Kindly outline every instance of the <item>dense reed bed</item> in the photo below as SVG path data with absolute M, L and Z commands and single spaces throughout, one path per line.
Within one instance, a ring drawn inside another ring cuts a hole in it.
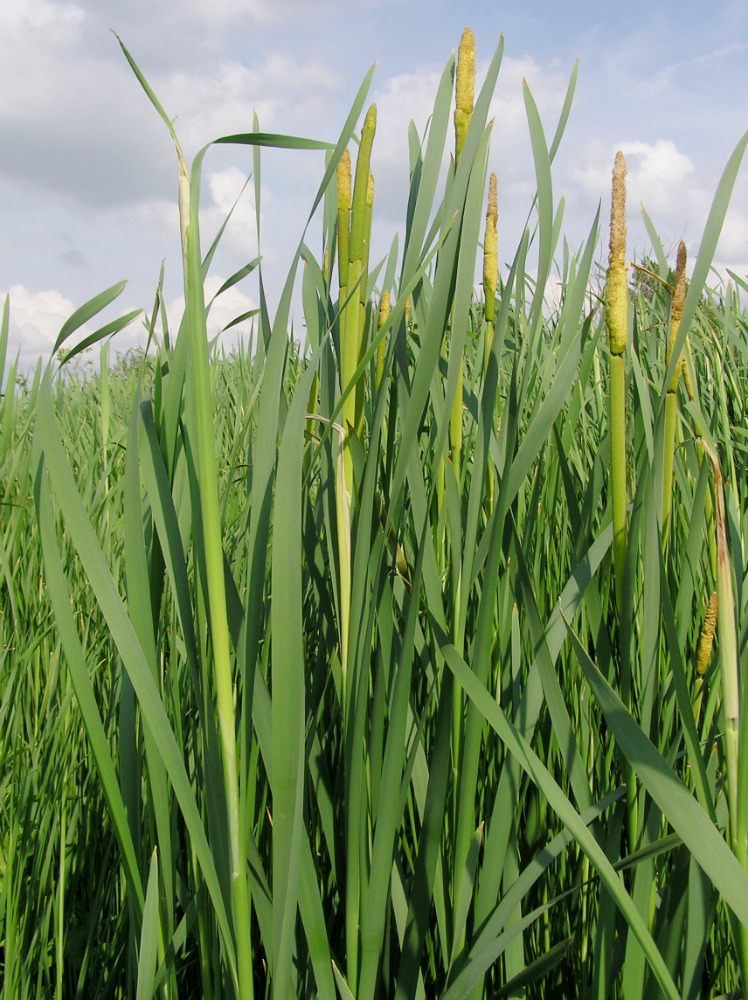
M 524 94 L 538 185 L 523 239 L 501 275 L 501 191 L 487 177 L 490 99 L 500 70 L 502 42 L 477 89 L 472 36 L 467 33 L 444 70 L 426 136 L 411 132 L 407 229 L 382 262 L 369 261 L 368 238 L 377 199 L 368 159 L 376 134 L 376 108 L 365 111 L 368 74 L 335 145 L 255 132 L 220 139 L 252 146 L 257 187 L 262 146 L 320 148 L 321 246 L 309 247 L 304 230 L 281 299 L 273 308 L 264 295 L 261 263 L 253 261 L 223 285 L 260 278 L 252 346 L 227 355 L 207 339 L 203 285 L 216 246 L 201 246 L 197 215 L 202 154 L 188 167 L 176 137 L 186 308 L 180 329 L 171 329 L 159 293 L 145 318 L 150 348 L 115 360 L 116 332 L 135 317 L 122 316 L 77 339 L 123 289 L 118 284 L 80 308 L 60 332 L 57 361 L 22 378 L 6 360 L 8 304 L 2 326 L 4 389 L 0 419 L 0 962 L 3 998 L 278 998 L 735 997 L 748 981 L 748 614 L 748 322 L 742 277 L 712 288 L 711 261 L 748 134 L 725 168 L 688 283 L 683 260 L 669 262 L 650 224 L 651 258 L 631 267 L 625 246 L 625 165 L 618 163 L 609 269 L 596 258 L 604 226 L 597 217 L 577 250 L 563 239 L 563 203 L 554 200 L 550 173 L 574 96 L 575 70 L 557 129 L 548 141 L 529 89 Z M 290 302 L 297 280 L 303 296 L 304 344 L 289 335 Z M 156 111 L 173 128 L 140 71 L 125 53 Z M 561 294 L 550 305 L 544 292 L 557 270 Z M 96 343 L 99 368 L 80 362 Z

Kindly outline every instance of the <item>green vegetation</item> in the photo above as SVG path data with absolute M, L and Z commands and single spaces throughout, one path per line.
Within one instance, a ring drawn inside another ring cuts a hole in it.
M 118 283 L 79 309 L 59 332 L 57 361 L 23 378 L 5 361 L 9 315 L 6 301 L 0 343 L 5 388 L 0 413 L 0 994 L 4 1000 L 35 998 L 280 998 L 685 997 L 737 996 L 748 982 L 748 503 L 748 314 L 733 284 L 707 288 L 712 259 L 748 134 L 741 139 L 720 182 L 685 296 L 664 282 L 616 277 L 625 324 L 608 340 L 597 217 L 576 252 L 562 238 L 563 202 L 554 203 L 550 169 L 571 107 L 576 69 L 550 145 L 528 88 L 523 91 L 538 183 L 528 226 L 505 277 L 496 274 L 502 200 L 494 185 L 486 214 L 490 103 L 503 55 L 500 41 L 484 81 L 456 119 L 458 151 L 439 186 L 442 164 L 453 146 L 454 56 L 446 64 L 425 138 L 410 132 L 410 191 L 404 236 L 382 263 L 368 261 L 368 239 L 376 201 L 368 164 L 377 109 L 366 114 L 352 188 L 348 148 L 365 107 L 369 72 L 335 146 L 256 131 L 219 140 L 252 146 L 257 180 L 261 147 L 320 148 L 322 242 L 316 255 L 303 234 L 274 316 L 260 283 L 253 349 L 225 355 L 207 339 L 204 285 L 217 240 L 205 251 L 197 228 L 202 151 L 189 168 L 177 143 L 186 309 L 180 329 L 171 329 L 159 290 L 146 321 L 150 347 L 109 364 L 109 349 L 132 314 L 107 323 L 68 350 L 76 332 L 114 302 L 124 286 Z M 301 263 L 305 345 L 288 334 L 291 296 Z M 653 247 L 647 273 L 669 274 L 663 248 L 647 219 Z M 544 291 L 554 266 L 560 271 L 560 299 L 548 307 Z M 100 372 L 80 364 L 83 349 L 99 343 Z M 226 282 L 220 293 L 263 267 L 254 260 Z M 126 52 L 151 102 L 170 130 L 169 118 Z M 624 264 L 623 249 L 611 241 L 611 270 Z

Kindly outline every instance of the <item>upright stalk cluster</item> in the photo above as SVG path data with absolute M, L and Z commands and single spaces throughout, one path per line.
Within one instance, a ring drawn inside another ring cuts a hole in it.
M 748 872 L 748 829 L 746 779 L 748 772 L 747 741 L 741 729 L 739 661 L 731 564 L 727 538 L 724 491 L 718 456 L 705 444 L 713 464 L 714 476 L 714 499 L 717 557 L 717 632 L 720 656 L 725 755 L 727 770 L 727 797 L 729 812 L 729 831 L 730 845 L 742 868 Z M 743 981 L 748 983 L 748 926 L 734 919 L 733 924 Z
M 625 365 L 624 354 L 627 342 L 628 318 L 628 292 L 625 259 L 626 234 L 625 213 L 625 183 L 626 167 L 623 154 L 618 151 L 613 172 L 609 255 L 604 301 L 610 359 L 609 413 L 611 441 L 611 477 L 614 539 L 613 544 L 616 600 L 619 616 L 622 612 L 627 535 L 626 530 L 626 429 L 625 406 Z
M 351 195 L 350 157 L 342 161 L 338 171 L 338 247 L 340 288 L 339 305 L 340 388 L 342 393 L 348 389 L 363 352 L 370 230 L 373 200 L 373 179 L 370 173 L 370 157 L 376 126 L 376 105 L 372 104 L 366 113 L 357 157 L 354 182 Z M 364 380 L 362 378 L 343 404 L 343 422 L 348 435 L 352 430 L 361 438 L 363 427 Z M 346 448 L 346 481 L 349 494 L 352 488 L 352 467 L 348 442 Z
M 246 833 L 241 829 L 240 814 L 239 764 L 235 728 L 233 675 L 227 612 L 220 510 L 213 424 L 213 400 L 210 381 L 210 368 L 198 219 L 198 201 L 193 195 L 189 174 L 180 149 L 177 144 L 179 167 L 179 207 L 186 308 L 190 338 L 200 492 L 200 512 L 204 542 L 210 630 L 216 703 L 221 745 L 231 869 L 230 881 L 231 900 L 238 964 L 236 987 L 239 1000 L 253 1000 L 253 975 L 250 942 L 251 903 L 247 868 Z
M 351 161 L 349 151 L 345 149 L 337 168 L 337 222 L 339 297 L 338 329 L 339 341 L 339 376 L 341 393 L 349 392 L 342 406 L 342 439 L 336 479 L 336 512 L 340 565 L 340 604 L 341 662 L 343 674 L 342 700 L 345 707 L 350 613 L 351 508 L 354 492 L 350 435 L 354 432 L 360 441 L 363 437 L 364 381 L 362 376 L 353 388 L 351 384 L 356 370 L 363 356 L 369 250 L 374 184 L 370 169 L 371 152 L 376 126 L 376 105 L 372 104 L 366 113 L 359 146 L 353 186 L 351 182 Z

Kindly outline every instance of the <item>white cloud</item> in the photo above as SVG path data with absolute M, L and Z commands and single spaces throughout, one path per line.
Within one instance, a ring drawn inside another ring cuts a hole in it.
M 213 301 L 209 311 L 207 325 L 209 338 L 213 338 L 221 334 L 219 343 L 228 350 L 241 338 L 247 341 L 253 325 L 252 319 L 246 320 L 225 333 L 221 332 L 239 316 L 248 312 L 258 306 L 255 301 L 237 286 L 233 286 L 224 292 Z M 167 306 L 167 313 L 170 329 L 176 333 L 184 311 L 184 296 L 180 295 L 171 300 Z M 216 294 L 226 278 L 218 275 L 210 275 L 205 282 L 205 297 L 207 303 Z
M 204 212 L 206 234 L 216 232 L 231 211 L 231 217 L 222 238 L 223 245 L 236 252 L 255 257 L 258 253 L 256 212 L 255 208 L 254 185 L 238 167 L 230 166 L 222 170 L 213 172 L 208 175 L 208 187 L 213 203 L 212 207 Z M 272 204 L 272 194 L 266 186 L 262 185 L 261 200 L 262 205 Z M 261 209 L 260 215 L 261 227 L 265 216 Z M 201 222 L 201 231 L 205 228 Z
M 302 134 L 307 134 L 310 122 L 324 120 L 330 94 L 343 89 L 343 79 L 322 62 L 305 60 L 285 53 L 267 54 L 259 66 L 250 67 L 235 61 L 223 61 L 209 72 L 178 72 L 154 83 L 163 105 L 178 116 L 175 124 L 181 143 L 193 151 L 222 135 L 251 132 L 253 125 L 253 116 L 256 112 L 261 130 L 287 133 L 293 128 L 303 129 Z M 325 138 L 314 134 L 311 138 Z
M 426 69 L 418 73 L 400 74 L 389 78 L 373 97 L 377 107 L 377 132 L 372 151 L 372 168 L 374 172 L 395 166 L 401 170 L 407 167 L 409 124 L 413 121 L 420 138 L 422 138 L 429 118 L 432 112 L 441 74 L 440 70 Z
M 85 15 L 81 7 L 73 3 L 54 3 L 49 0 L 4 0 L 0 12 L 0 25 L 5 31 L 30 32 L 54 26 L 56 31 L 76 28 L 83 20 Z
M 724 264 L 748 276 L 748 268 L 745 263 L 748 256 L 748 214 L 744 211 L 731 207 L 726 216 L 717 250 L 717 255 Z
M 33 293 L 23 285 L 15 284 L 8 289 L 9 299 L 9 340 L 20 348 L 20 366 L 26 367 L 34 363 L 40 355 L 48 357 L 63 324 L 74 311 L 74 304 L 56 289 L 48 289 Z M 5 293 L 1 293 L 0 297 L 4 301 Z
M 676 213 L 681 211 L 685 215 L 695 207 L 702 209 L 703 194 L 691 184 L 695 174 L 695 167 L 690 158 L 678 150 L 674 142 L 670 140 L 660 139 L 653 144 L 639 141 L 623 142 L 620 147 L 626 159 L 628 171 L 627 188 L 629 196 L 633 203 L 643 202 L 649 212 Z M 694 206 L 694 198 L 698 204 Z
M 9 287 L 9 332 L 10 352 L 19 351 L 19 368 L 27 369 L 35 364 L 40 356 L 47 362 L 63 324 L 75 310 L 75 304 L 56 289 L 45 289 L 34 293 L 20 283 Z M 213 303 L 208 316 L 208 332 L 210 337 L 215 337 L 237 317 L 255 308 L 257 303 L 239 287 L 235 286 L 222 293 Z M 135 345 L 145 346 L 145 338 L 141 324 L 137 321 L 119 333 L 113 342 L 114 350 L 121 352 Z M 170 301 L 166 309 L 170 328 L 176 335 L 184 308 L 184 297 L 180 295 Z M 230 349 L 242 336 L 246 341 L 253 321 L 247 320 L 221 336 L 221 344 Z M 206 302 L 211 300 L 226 279 L 219 275 L 211 275 L 205 281 Z M 91 325 L 84 325 L 63 345 L 67 348 L 73 347 L 92 331 Z M 0 305 L 5 300 L 5 292 L 0 292 Z
M 178 239 L 180 234 L 178 205 L 176 199 L 171 200 L 163 199 L 149 199 L 140 202 L 137 206 L 135 212 L 136 217 L 145 225 L 169 234 Z
M 565 160 L 564 178 L 575 195 L 581 195 L 583 200 L 602 202 L 602 219 L 606 220 L 609 209 L 612 169 L 617 149 L 624 153 L 627 169 L 626 185 L 629 225 L 634 227 L 639 206 L 643 205 L 658 230 L 665 223 L 670 235 L 661 232 L 662 239 L 692 237 L 701 231 L 708 211 L 710 200 L 692 160 L 680 151 L 672 140 L 659 139 L 652 143 L 636 140 L 624 141 L 612 146 L 597 141 L 586 145 L 576 157 Z
M 489 104 L 488 121 L 494 120 L 490 169 L 496 170 L 502 204 L 511 198 L 520 201 L 525 212 L 535 189 L 526 111 L 523 93 L 523 80 L 527 82 L 544 124 L 550 144 L 568 84 L 566 76 L 556 67 L 544 67 L 528 57 L 514 58 L 505 56 L 502 61 L 495 94 Z M 376 181 L 375 202 L 388 218 L 402 218 L 407 198 L 408 130 L 411 119 L 421 140 L 431 115 L 443 67 L 427 67 L 419 71 L 389 77 L 374 95 L 377 106 L 378 127 L 372 153 L 372 170 Z M 443 156 L 445 166 L 454 150 L 453 100 Z M 480 61 L 476 68 L 476 98 L 488 69 L 489 61 Z
M 307 0 L 213 0 L 209 6 L 204 0 L 190 0 L 190 12 L 197 18 L 214 23 L 216 19 L 227 21 L 248 15 L 258 22 L 267 23 L 281 23 L 293 17 L 308 15 L 312 10 L 315 16 L 320 16 L 323 10 L 333 11 L 337 8 L 343 8 L 349 13 L 356 12 L 356 8 L 367 10 L 406 3 L 409 0 L 315 0 L 313 5 Z

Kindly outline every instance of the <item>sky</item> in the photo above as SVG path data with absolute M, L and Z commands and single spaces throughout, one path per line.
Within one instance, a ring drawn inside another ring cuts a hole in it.
M 566 195 L 564 236 L 577 249 L 588 233 L 598 205 L 603 202 L 599 260 L 604 261 L 611 172 L 616 149 L 624 150 L 628 167 L 628 253 L 642 257 L 650 247 L 638 206 L 643 203 L 671 259 L 681 238 L 693 262 L 713 196 L 727 160 L 748 126 L 748 6 L 744 0 L 694 0 L 626 5 L 605 0 L 525 0 L 524 4 L 455 0 L 3 0 L 0 4 L 0 298 L 10 295 L 10 352 L 24 367 L 49 354 L 63 322 L 82 303 L 125 277 L 129 285 L 101 322 L 134 308 L 151 308 L 162 262 L 165 270 L 164 297 L 171 327 L 177 328 L 182 301 L 177 199 L 177 162 L 171 139 L 128 66 L 113 31 L 122 39 L 171 118 L 187 156 L 219 136 L 249 131 L 256 112 L 260 129 L 335 142 L 368 67 L 377 64 L 368 99 L 378 103 L 378 123 L 372 158 L 375 186 L 373 259 L 386 251 L 396 230 L 402 232 L 407 198 L 407 131 L 410 118 L 423 135 L 444 66 L 467 24 L 475 32 L 478 86 L 501 34 L 505 50 L 491 111 L 495 118 L 489 167 L 498 174 L 499 264 L 512 260 L 530 209 L 535 181 L 521 82 L 526 80 L 551 140 L 576 58 L 580 66 L 572 114 L 553 167 L 554 202 Z M 262 159 L 260 252 L 272 312 L 325 167 L 321 151 L 267 150 Z M 249 149 L 221 146 L 207 153 L 202 179 L 201 236 L 207 247 L 253 168 Z M 233 213 L 207 281 L 208 293 L 259 252 L 251 183 Z M 714 263 L 748 277 L 748 163 L 742 164 Z M 258 303 L 252 279 L 222 295 L 210 318 L 214 331 Z M 138 322 L 115 337 L 115 352 L 144 342 Z M 307 238 L 314 252 L 321 250 L 313 225 Z M 294 330 L 304 327 L 295 299 Z

